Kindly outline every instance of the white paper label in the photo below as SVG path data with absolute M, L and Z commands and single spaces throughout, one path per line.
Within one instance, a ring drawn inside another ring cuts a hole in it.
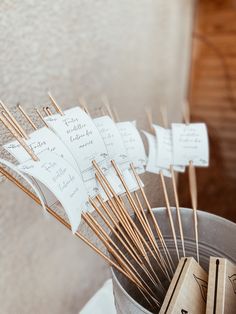
M 48 151 L 41 154 L 40 161 L 29 160 L 22 164 L 18 165 L 18 169 L 23 172 L 31 176 L 41 182 L 55 195 L 62 205 L 66 212 L 68 216 L 72 229 L 73 233 L 77 231 L 81 218 L 81 211 L 87 209 L 87 194 L 82 181 L 77 173 L 72 166 L 60 157 Z
M 130 171 L 130 164 L 125 146 L 123 140 L 119 131 L 116 125 L 112 119 L 107 116 L 103 116 L 93 120 L 99 131 L 102 137 L 107 148 L 110 160 L 114 160 L 119 168 L 123 176 L 124 180 L 128 187 L 131 192 L 136 191 L 138 188 L 136 181 Z M 109 173 L 112 169 L 112 171 L 109 175 L 109 181 L 118 195 L 123 194 L 125 191 L 123 186 L 121 182 L 113 168 L 109 169 Z
M 203 123 L 193 123 L 189 124 L 173 123 L 172 125 L 173 147 L 173 158 L 175 164 L 184 165 L 189 165 L 189 162 L 192 161 L 193 165 L 198 166 L 207 167 L 209 164 L 209 152 L 208 135 L 206 125 Z
M 149 150 L 147 163 L 146 170 L 147 171 L 151 173 L 159 174 L 161 170 L 164 176 L 171 177 L 171 173 L 170 173 L 169 169 L 159 167 L 157 164 L 157 157 L 156 159 L 157 151 L 157 144 L 156 137 L 153 135 L 145 131 L 143 131 L 147 139 L 148 143 Z
M 105 174 L 108 168 L 108 152 L 101 136 L 98 130 L 90 117 L 79 107 L 75 107 L 63 112 L 66 114 L 62 116 L 58 114 L 44 118 L 47 123 L 67 146 L 70 149 L 74 156 L 81 173 L 84 183 L 90 196 L 93 197 L 98 193 L 99 189 L 98 185 L 95 179 L 95 174 L 92 162 L 94 159 L 98 164 Z
M 40 157 L 40 154 L 46 151 L 50 151 L 64 159 L 69 163 L 70 163 L 73 168 L 78 169 L 77 164 L 72 154 L 64 144 L 58 137 L 56 134 L 49 129 L 44 127 L 35 131 L 29 135 L 29 139 L 26 140 L 26 142 L 36 155 Z M 12 142 L 8 143 L 3 146 L 10 154 L 14 156 L 16 160 L 20 163 L 22 163 L 32 158 L 29 155 L 17 140 Z
M 74 107 L 64 112 L 66 114 L 62 116 L 58 114 L 50 116 L 44 118 L 47 123 L 55 132 L 61 139 L 71 150 L 76 159 L 79 168 L 85 180 L 94 177 L 94 173 L 92 163 L 94 159 L 105 170 L 107 167 L 107 161 L 108 153 L 102 138 L 92 120 L 82 109 L 78 107 Z
M 171 129 L 166 129 L 159 126 L 153 124 L 153 127 L 155 131 L 156 137 L 156 141 L 157 145 L 156 150 L 156 162 L 157 166 L 163 168 L 170 169 L 171 164 L 172 165 L 174 170 L 180 172 L 184 172 L 185 168 L 182 166 L 174 163 L 173 154 L 173 150 L 172 133 Z
M 135 168 L 136 168 L 136 171 L 140 174 L 145 172 L 144 166 L 146 165 L 146 155 L 144 147 L 143 142 L 139 133 L 134 124 L 134 123 L 127 121 L 129 122 L 121 122 L 117 123 L 117 126 L 120 133 L 122 137 L 128 156 L 130 163 L 133 163 Z
M 37 130 L 31 133 L 26 141 L 28 145 L 39 158 L 44 151 L 49 151 L 59 156 L 67 161 L 79 174 L 79 170 L 76 162 L 72 154 L 64 144 L 58 137 L 57 135 L 48 128 L 44 127 Z M 31 159 L 30 155 L 26 151 L 17 140 L 12 142 L 8 143 L 3 146 L 20 164 L 26 161 Z M 50 207 L 54 206 L 58 201 L 54 195 L 40 182 L 34 179 L 34 183 L 41 192 L 44 197 L 45 203 Z
M 106 146 L 110 160 L 114 160 L 121 168 L 121 165 L 125 163 L 126 169 L 130 168 L 129 167 L 129 162 L 127 153 L 123 140 L 117 127 L 113 120 L 108 116 L 103 116 L 93 120 L 101 135 Z

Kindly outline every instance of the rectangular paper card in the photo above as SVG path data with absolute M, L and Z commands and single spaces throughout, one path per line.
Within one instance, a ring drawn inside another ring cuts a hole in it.
M 192 123 L 188 124 L 178 123 L 173 123 L 172 126 L 173 150 L 173 154 L 174 164 L 183 165 L 187 166 L 191 160 L 194 166 L 208 167 L 209 163 L 209 149 L 208 136 L 206 124 L 202 123 Z
M 162 171 L 163 175 L 169 177 L 171 177 L 171 174 L 169 170 L 165 168 L 161 168 L 157 166 L 157 157 L 156 159 L 157 151 L 157 146 L 156 137 L 153 135 L 145 131 L 143 131 L 143 132 L 147 139 L 148 143 L 149 150 L 148 155 L 146 169 L 147 172 L 158 174 Z
M 69 219 L 73 232 L 76 232 L 80 222 L 81 218 L 81 211 L 87 209 L 88 196 L 81 179 L 77 173 L 72 166 L 59 156 L 48 151 L 41 154 L 39 161 L 29 160 L 22 164 L 18 165 L 18 169 L 39 181 L 47 187 L 56 197 L 60 202 L 65 210 Z
M 174 163 L 173 152 L 173 148 L 172 133 L 171 129 L 166 129 L 157 125 L 153 124 L 153 127 L 155 131 L 156 137 L 157 148 L 156 151 L 157 152 L 156 156 L 156 160 L 157 166 L 161 167 L 162 168 L 170 169 L 170 166 L 173 165 L 173 169 L 176 171 L 180 172 L 184 172 L 185 171 L 185 167 L 181 166 L 178 164 Z
M 96 195 L 99 189 L 95 178 L 95 174 L 92 162 L 94 160 L 98 163 L 102 170 L 106 173 L 108 166 L 108 153 L 103 140 L 97 128 L 90 117 L 79 107 L 74 107 L 64 112 L 63 116 L 58 114 L 46 117 L 45 120 L 47 123 L 67 146 L 72 151 L 82 175 L 82 178 L 90 196 L 92 197 Z
M 43 127 L 31 133 L 26 141 L 28 145 L 39 158 L 44 151 L 49 151 L 59 156 L 64 159 L 80 174 L 80 172 L 76 162 L 72 154 L 69 150 L 59 138 L 56 134 L 49 129 L 45 127 Z M 20 164 L 26 161 L 31 159 L 31 157 L 16 139 L 15 141 L 8 143 L 3 146 Z M 41 193 L 44 198 L 45 204 L 51 207 L 58 202 L 54 194 L 49 191 L 45 185 L 35 179 L 32 179 L 33 182 L 41 192 Z
M 100 134 L 93 121 L 80 107 L 75 107 L 65 111 L 63 116 L 58 114 L 50 116 L 44 118 L 47 123 L 70 149 L 75 157 L 79 168 L 80 168 L 82 175 L 87 179 L 94 176 L 92 161 L 95 160 L 103 168 L 107 168 L 107 161 L 108 153 L 106 147 Z
M 190 257 L 188 258 L 181 258 L 181 259 L 175 273 L 170 285 L 160 311 L 159 314 L 174 314 L 178 313 L 187 314 L 205 314 L 206 307 L 207 289 L 207 284 L 208 276 L 204 269 L 192 258 Z
M 56 154 L 66 160 L 71 166 L 79 171 L 76 161 L 72 154 L 65 145 L 58 137 L 58 136 L 48 128 L 44 127 L 33 132 L 29 135 L 29 139 L 26 140 L 26 142 L 36 155 L 40 157 L 40 154 L 46 151 L 50 151 Z M 12 142 L 8 143 L 3 146 L 20 164 L 32 158 L 30 156 L 17 140 Z
M 137 129 L 134 124 L 134 123 L 127 121 L 129 122 L 120 122 L 116 124 L 121 135 L 127 152 L 129 161 L 134 164 L 134 166 L 139 174 L 144 173 L 145 171 L 144 167 L 146 164 L 146 155 L 142 139 Z
M 236 309 L 236 266 L 226 259 L 222 258 L 212 257 L 210 258 L 209 271 L 208 288 L 206 313 L 209 314 L 215 313 L 216 314 L 231 314 L 235 313 Z
M 127 152 L 122 138 L 120 133 L 116 125 L 112 119 L 108 116 L 103 116 L 93 120 L 101 135 L 108 151 L 108 155 L 110 160 L 114 160 L 119 168 L 128 187 L 131 192 L 136 191 L 138 188 L 137 182 L 134 179 L 129 169 L 130 165 Z M 106 176 L 108 180 L 113 187 L 116 192 L 119 196 L 125 192 L 124 188 L 121 182 L 113 168 L 108 170 L 109 174 Z
M 93 119 L 94 122 L 106 146 L 109 157 L 110 160 L 114 160 L 116 163 L 122 169 L 128 169 L 129 167 L 129 162 L 127 153 L 123 140 L 117 127 L 114 121 L 108 116 L 104 116 L 97 118 Z

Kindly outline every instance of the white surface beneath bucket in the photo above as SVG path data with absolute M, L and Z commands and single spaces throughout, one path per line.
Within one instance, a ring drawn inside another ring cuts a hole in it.
M 90 314 L 94 313 L 99 314 L 115 314 L 117 313 L 115 307 L 114 301 L 112 279 L 108 279 L 104 284 L 88 302 L 80 312 L 80 314 Z

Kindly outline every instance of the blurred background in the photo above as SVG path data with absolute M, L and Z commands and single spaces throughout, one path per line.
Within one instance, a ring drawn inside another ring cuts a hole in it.
M 166 105 L 169 123 L 182 120 L 183 102 L 188 95 L 192 121 L 205 121 L 209 128 L 211 151 L 211 168 L 197 170 L 199 198 L 199 208 L 215 213 L 235 221 L 235 187 L 236 183 L 235 162 L 236 139 L 235 135 L 236 121 L 234 83 L 235 85 L 236 48 L 234 44 L 236 28 L 236 6 L 233 0 L 217 1 L 170 0 L 114 1 L 97 0 L 45 1 L 25 0 L 20 2 L 3 0 L 0 4 L 1 45 L 0 56 L 1 81 L 0 88 L 0 98 L 16 113 L 15 107 L 18 102 L 35 118 L 33 107 L 49 103 L 46 91 L 50 90 L 61 106 L 65 108 L 78 104 L 79 97 L 84 96 L 93 115 L 101 105 L 101 95 L 105 93 L 122 120 L 136 119 L 139 128 L 148 130 L 148 122 L 144 112 L 146 107 L 151 108 L 154 122 L 161 123 L 160 106 Z M 8 182 L 3 181 L 0 185 L 0 293 L 1 313 L 48 313 L 52 314 L 77 313 L 109 275 L 109 269 L 103 261 L 55 220 L 45 221 L 40 208 Z M 152 206 L 162 206 L 164 202 L 157 175 L 146 174 L 143 180 Z M 187 175 L 179 175 L 180 202 L 182 206 L 190 206 Z M 9 135 L 1 125 L 1 144 L 9 140 Z M 18 119 L 24 125 L 24 121 L 19 114 Z

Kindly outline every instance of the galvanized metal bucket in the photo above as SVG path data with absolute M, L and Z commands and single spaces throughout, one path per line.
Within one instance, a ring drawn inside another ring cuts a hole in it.
M 199 248 L 200 252 L 200 263 L 204 269 L 208 270 L 208 264 L 210 256 L 224 257 L 236 263 L 236 247 L 235 243 L 236 239 L 236 224 L 218 216 L 202 211 L 198 211 Z M 124 276 L 114 269 L 112 269 L 113 287 L 116 309 L 118 314 L 139 314 L 144 313 L 148 314 L 152 313 L 142 306 L 143 302 L 142 298 L 135 288 L 133 286 Z M 180 208 L 184 232 L 186 255 L 196 257 L 196 247 L 194 233 L 194 228 L 193 213 L 192 209 L 184 208 Z M 160 226 L 170 253 L 174 259 L 176 259 L 176 255 L 171 233 L 167 212 L 165 208 L 156 208 L 152 210 Z M 172 208 L 173 219 L 176 227 L 177 234 L 179 235 L 178 228 L 177 217 L 175 208 Z M 178 239 L 179 248 L 181 248 L 180 236 Z

